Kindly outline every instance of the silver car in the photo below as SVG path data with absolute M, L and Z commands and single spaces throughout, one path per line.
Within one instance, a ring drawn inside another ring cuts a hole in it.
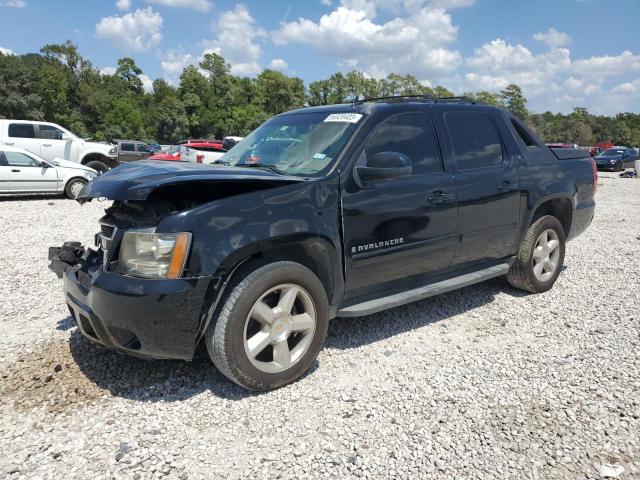
M 97 171 L 81 164 L 61 159 L 48 161 L 37 155 L 24 149 L 5 146 L 0 146 L 0 194 L 24 194 L 28 193 L 49 194 L 63 194 L 70 198 L 76 198 L 87 183 L 97 176 Z

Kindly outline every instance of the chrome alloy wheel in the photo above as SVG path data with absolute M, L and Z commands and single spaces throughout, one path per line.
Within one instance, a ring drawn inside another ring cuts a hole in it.
M 282 284 L 268 290 L 253 305 L 245 322 L 244 333 L 244 344 L 245 352 L 252 365 L 261 371 L 268 373 L 278 373 L 286 370 L 299 361 L 306 353 L 314 337 L 317 319 L 316 309 L 312 299 L 308 292 L 300 286 L 292 284 Z
M 83 182 L 77 181 L 71 184 L 70 188 L 70 192 L 74 199 L 77 198 L 80 193 L 84 187 L 85 185 Z
M 560 255 L 560 244 L 557 233 L 552 229 L 546 229 L 541 234 L 536 241 L 533 253 L 533 271 L 537 280 L 541 282 L 546 282 L 551 279 L 559 266 L 558 264 Z

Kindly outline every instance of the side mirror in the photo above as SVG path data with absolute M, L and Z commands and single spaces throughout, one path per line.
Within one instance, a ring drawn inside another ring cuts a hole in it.
M 63 133 L 62 136 L 62 140 L 67 141 L 71 141 L 73 138 L 67 133 Z
M 40 168 L 50 168 L 53 166 L 46 162 L 41 162 L 40 166 L 42 167 Z
M 356 166 L 354 170 L 354 175 L 358 183 L 363 182 L 371 182 L 391 180 L 403 178 L 410 176 L 412 172 L 412 164 L 410 159 L 405 155 L 398 152 L 388 151 L 374 154 L 368 157 L 366 166 Z

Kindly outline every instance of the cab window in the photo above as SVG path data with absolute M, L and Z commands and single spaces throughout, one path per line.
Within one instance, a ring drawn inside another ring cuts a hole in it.
M 386 152 L 397 152 L 405 155 L 412 161 L 412 175 L 437 172 L 442 172 L 443 168 L 438 149 L 434 129 L 430 120 L 424 113 L 408 113 L 394 116 L 387 119 L 380 125 L 369 140 L 365 148 L 367 157 L 377 153 Z
M 49 125 L 39 125 L 39 131 L 38 138 L 42 139 L 57 140 L 63 140 L 63 131 L 56 127 Z
M 8 132 L 9 137 L 20 138 L 35 138 L 35 128 L 34 124 L 22 123 L 14 123 L 9 125 Z
M 122 143 L 120 147 L 120 150 L 124 152 L 135 152 L 135 145 L 132 143 Z
M 459 171 L 497 167 L 503 163 L 504 156 L 501 141 L 495 126 L 487 115 L 476 113 L 449 112 L 445 116 L 445 122 L 451 138 L 456 166 Z

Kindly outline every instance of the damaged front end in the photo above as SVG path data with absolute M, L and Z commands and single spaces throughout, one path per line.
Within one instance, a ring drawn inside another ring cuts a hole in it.
M 73 269 L 77 271 L 88 267 L 91 262 L 95 263 L 98 258 L 95 250 L 83 248 L 81 242 L 73 241 L 63 243 L 63 247 L 49 247 L 48 259 L 50 260 L 49 269 L 55 273 L 58 278 L 62 278 L 67 269 Z
M 121 166 L 99 177 L 86 186 L 78 200 L 82 203 L 97 198 L 104 198 L 114 201 L 100 220 L 94 248 L 86 247 L 77 242 L 67 242 L 61 247 L 49 248 L 50 269 L 63 279 L 66 303 L 81 332 L 91 341 L 138 356 L 154 358 L 191 359 L 222 281 L 214 260 L 205 265 L 204 258 L 214 258 L 209 247 L 213 242 L 209 231 L 204 232 L 202 221 L 195 212 L 206 205 L 217 205 L 219 200 L 232 202 L 231 197 L 243 197 L 253 204 L 261 191 L 302 181 L 294 177 L 281 177 L 261 171 L 192 165 L 176 165 L 171 162 L 136 162 Z M 175 262 L 177 251 L 182 256 Z

